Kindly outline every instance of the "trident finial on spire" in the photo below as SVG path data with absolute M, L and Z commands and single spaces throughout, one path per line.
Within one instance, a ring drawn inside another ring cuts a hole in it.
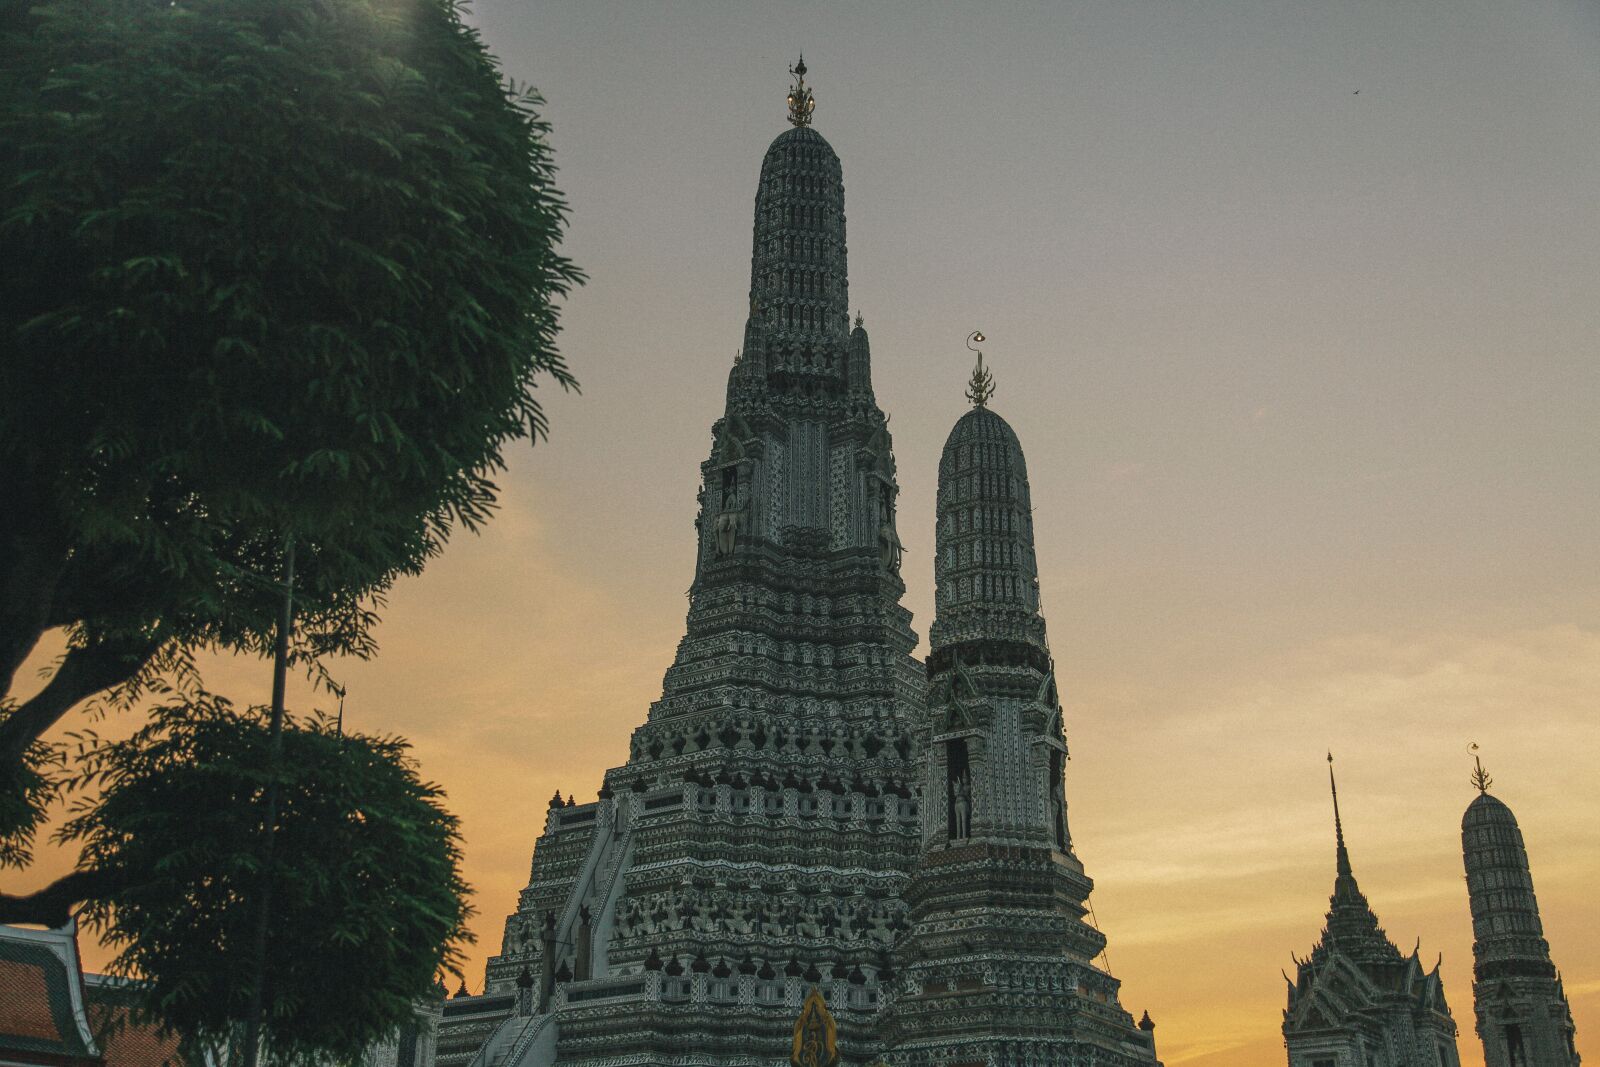
M 1329 767 L 1330 787 L 1332 795 L 1336 828 L 1336 853 L 1337 871 L 1339 875 L 1352 875 L 1352 870 L 1342 831 L 1342 827 L 1337 796 L 1337 789 L 1333 766 L 1334 759 L 1330 750 L 1327 756 Z
M 1479 746 L 1474 742 L 1469 745 L 1469 750 L 1474 754 L 1475 770 L 1472 776 L 1472 784 L 1479 789 L 1481 795 L 1486 794 L 1489 787 L 1492 783 L 1492 779 L 1484 769 L 1481 762 L 1481 758 L 1477 755 Z
M 795 80 L 787 97 L 789 112 L 789 121 L 796 127 L 808 126 L 811 122 L 811 115 L 815 107 L 815 102 L 810 88 L 805 85 L 804 77 L 807 69 L 801 54 L 796 65 L 788 69 Z
M 977 362 L 965 394 L 968 399 L 977 407 L 985 407 L 987 400 L 996 392 L 992 374 L 984 366 L 982 352 L 974 345 L 986 342 L 986 338 L 981 331 L 974 331 L 967 339 L 967 348 L 977 354 Z

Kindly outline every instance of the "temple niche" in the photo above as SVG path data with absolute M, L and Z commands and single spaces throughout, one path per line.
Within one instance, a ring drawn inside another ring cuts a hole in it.
M 1067 831 L 1066 808 L 1064 781 L 1063 753 L 1052 751 L 1049 757 L 1049 769 L 1047 773 L 1046 787 L 1048 796 L 1054 846 L 1058 850 L 1064 852 L 1070 851 L 1070 839 Z
M 955 739 L 946 742 L 946 791 L 948 798 L 948 834 L 951 841 L 967 839 L 971 834 L 972 799 L 971 782 L 968 764 L 968 751 L 965 739 Z

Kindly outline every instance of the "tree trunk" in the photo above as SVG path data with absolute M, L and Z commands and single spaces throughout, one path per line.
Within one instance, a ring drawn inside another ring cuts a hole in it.
M 47 629 L 57 585 L 66 566 L 65 553 L 50 552 L 41 537 L 23 527 L 8 525 L 0 531 L 0 622 L 0 699 L 10 694 L 16 673 Z M 8 501 L 6 506 L 26 511 L 24 502 Z
M 282 606 L 276 634 L 270 726 L 269 771 L 265 801 L 265 840 L 263 844 L 262 871 L 256 909 L 252 964 L 254 973 L 245 1025 L 243 1056 L 244 1067 L 257 1067 L 260 1048 L 260 1028 L 263 1020 L 267 945 L 270 918 L 276 823 L 279 800 L 278 774 L 282 758 L 282 739 L 288 655 L 293 618 L 293 593 L 295 558 L 293 539 L 287 545 Z

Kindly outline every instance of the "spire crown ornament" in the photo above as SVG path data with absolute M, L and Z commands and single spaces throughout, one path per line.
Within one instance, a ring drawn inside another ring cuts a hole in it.
M 975 331 L 967 338 L 967 348 L 977 354 L 977 361 L 965 394 L 975 407 L 983 409 L 996 390 L 992 374 L 984 367 L 982 352 L 974 345 L 986 342 L 986 336 L 980 331 Z
M 815 105 L 815 101 L 810 87 L 806 86 L 804 79 L 807 70 L 801 54 L 796 65 L 788 69 L 794 80 L 787 97 L 790 123 L 797 127 L 810 126 Z
M 1478 755 L 1478 745 L 1474 742 L 1468 748 L 1474 755 L 1475 769 L 1471 778 L 1472 783 L 1479 791 L 1481 795 L 1486 795 L 1489 786 L 1493 784 L 1492 778 L 1485 770 Z

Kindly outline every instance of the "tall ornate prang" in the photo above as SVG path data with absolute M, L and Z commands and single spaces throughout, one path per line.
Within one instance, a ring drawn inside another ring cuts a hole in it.
M 923 681 L 899 569 L 896 468 L 888 421 L 874 398 L 867 331 L 850 325 L 842 174 L 835 151 L 809 123 L 814 103 L 799 63 L 789 105 L 797 124 L 776 137 L 765 152 L 755 196 L 748 318 L 700 476 L 694 575 L 684 635 L 625 764 L 607 771 L 595 802 L 549 808 L 528 881 L 487 972 L 487 995 L 453 1002 L 439 1067 L 546 1067 L 550 1065 L 678 1067 L 691 1049 L 696 1067 L 782 1062 L 790 1056 L 793 1023 L 809 989 L 826 1000 L 842 1062 L 860 1064 L 877 1047 L 876 1012 L 894 933 L 905 922 L 901 890 L 920 846 L 919 806 L 913 787 Z M 524 968 L 543 977 L 538 1011 L 522 1019 L 502 1016 Z
M 1559 973 L 1555 969 L 1543 931 L 1524 841 L 1515 816 L 1505 804 L 1487 791 L 1492 782 L 1477 757 L 1472 782 L 1479 792 L 1465 810 L 1462 825 L 1463 854 L 1474 932 L 1474 1000 L 1476 1028 L 1484 1049 L 1486 1067 L 1576 1067 L 1581 1061 L 1575 1045 L 1575 1026 Z
M 1420 960 L 1420 944 L 1408 958 L 1388 939 L 1355 879 L 1342 827 L 1332 753 L 1328 753 L 1329 781 L 1335 819 L 1336 877 L 1324 928 L 1308 959 L 1296 960 L 1297 976 L 1288 982 L 1288 1002 L 1282 1024 L 1289 1067 L 1459 1067 L 1456 1041 L 1457 1029 L 1444 997 L 1440 963 L 1425 973 Z
M 957 421 L 945 444 L 939 467 L 935 569 L 937 613 L 931 630 L 926 707 L 929 742 L 924 756 L 922 854 L 905 893 L 912 927 L 895 948 L 900 977 L 884 1014 L 888 1060 L 901 1067 L 983 1063 L 992 1067 L 1079 1063 L 1113 1067 L 1156 1064 L 1152 1025 L 1140 1028 L 1118 1002 L 1120 982 L 1096 964 L 1106 940 L 1086 919 L 1091 883 L 1072 847 L 1063 782 L 1067 750 L 1053 667 L 1040 608 L 1029 485 L 1021 444 L 1006 421 L 986 406 L 993 384 L 981 366 L 967 395 L 975 406 Z

